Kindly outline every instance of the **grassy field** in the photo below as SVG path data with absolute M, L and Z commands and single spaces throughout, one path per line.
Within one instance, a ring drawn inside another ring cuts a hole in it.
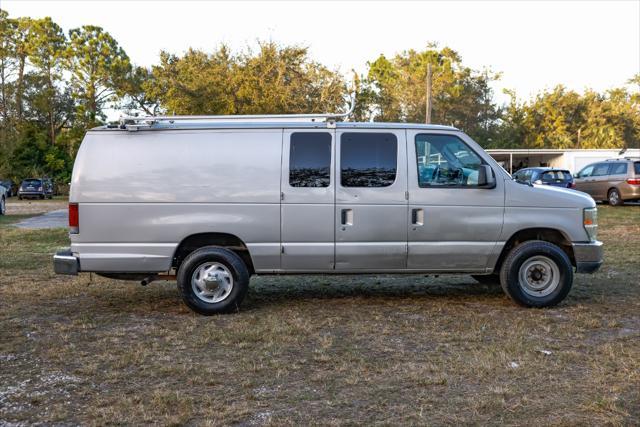
M 577 275 L 572 292 L 560 307 L 541 310 L 520 308 L 509 301 L 498 287 L 480 285 L 468 276 L 428 277 L 256 277 L 240 314 L 212 317 L 197 317 L 182 304 L 174 283 L 155 283 L 146 287 L 84 275 L 74 278 L 53 275 L 51 253 L 67 243 L 66 230 L 20 230 L 11 226 L 12 216 L 0 219 L 0 423 L 127 424 L 226 424 L 249 425 L 350 424 L 394 424 L 631 425 L 640 423 L 640 207 L 600 207 L 600 237 L 606 244 L 606 263 L 597 275 Z

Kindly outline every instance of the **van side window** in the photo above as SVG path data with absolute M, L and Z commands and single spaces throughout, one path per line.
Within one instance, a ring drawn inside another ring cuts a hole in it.
M 610 175 L 626 175 L 627 173 L 627 163 L 616 163 L 618 164 L 613 163 L 611 168 Z
M 461 140 L 457 137 L 452 135 L 432 134 L 417 134 L 415 141 L 417 159 L 418 183 L 420 187 L 440 187 L 444 186 L 455 187 L 471 187 L 477 185 L 478 171 L 483 163 L 480 157 L 474 152 Z M 530 178 L 531 171 L 526 171 L 525 180 Z
M 341 186 L 346 187 L 386 187 L 392 185 L 396 179 L 397 159 L 397 139 L 394 134 L 386 133 L 354 133 L 343 133 L 341 137 Z
M 608 163 L 598 163 L 594 168 L 593 172 L 591 176 L 604 176 L 608 174 L 608 172 L 610 164 Z
M 331 134 L 324 132 L 320 133 L 292 133 L 290 143 L 289 174 L 289 184 L 293 187 L 328 187 L 330 183 L 331 141 Z
M 579 172 L 578 175 L 579 178 L 583 178 L 586 177 L 591 176 L 592 173 L 594 168 L 594 165 L 588 165 Z

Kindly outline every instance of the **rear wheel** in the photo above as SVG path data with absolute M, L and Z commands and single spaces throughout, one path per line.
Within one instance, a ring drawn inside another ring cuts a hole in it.
M 219 247 L 209 246 L 198 249 L 187 256 L 178 269 L 177 282 L 184 301 L 191 309 L 200 314 L 209 315 L 237 311 L 247 292 L 250 276 L 246 266 L 240 257 L 232 251 Z
M 624 204 L 624 202 L 622 199 L 618 190 L 614 188 L 614 189 L 609 190 L 608 195 L 608 201 L 611 206 L 619 206 Z
M 6 204 L 5 197 L 1 197 L 3 198 L 0 198 L 0 215 L 5 215 L 6 211 Z
M 547 307 L 556 305 L 564 299 L 571 289 L 573 278 L 573 269 L 569 257 L 560 247 L 548 242 L 536 240 L 525 242 L 512 249 L 501 267 L 500 276 L 501 285 L 506 294 L 515 302 L 526 307 Z

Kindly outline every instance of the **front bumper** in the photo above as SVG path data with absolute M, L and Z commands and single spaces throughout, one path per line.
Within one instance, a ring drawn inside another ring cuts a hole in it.
M 79 271 L 79 262 L 78 258 L 72 254 L 71 250 L 69 248 L 56 252 L 53 258 L 54 270 L 56 274 L 73 275 L 77 275 Z
M 587 243 L 573 243 L 573 251 L 576 263 L 576 273 L 594 273 L 599 269 L 603 262 L 603 243 L 599 241 Z

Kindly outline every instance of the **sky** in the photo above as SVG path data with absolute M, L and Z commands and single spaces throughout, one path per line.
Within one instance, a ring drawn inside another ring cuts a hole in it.
M 590 88 L 600 91 L 620 86 L 640 70 L 640 0 L 624 1 L 392 1 L 200 1 L 60 1 L 0 0 L 0 7 L 8 11 L 10 16 L 50 17 L 66 30 L 88 24 L 101 26 L 114 36 L 136 64 L 149 66 L 157 62 L 160 50 L 180 54 L 190 47 L 211 51 L 222 42 L 237 50 L 257 45 L 258 40 L 270 40 L 280 43 L 307 46 L 313 59 L 347 74 L 353 69 L 364 73 L 367 63 L 382 54 L 388 57 L 406 49 L 424 49 L 430 41 L 457 50 L 466 65 L 479 70 L 485 67 L 502 74 L 501 80 L 493 85 L 497 102 L 504 102 L 509 98 L 501 92 L 505 88 L 515 90 L 519 97 L 525 99 L 560 84 L 579 91 Z

